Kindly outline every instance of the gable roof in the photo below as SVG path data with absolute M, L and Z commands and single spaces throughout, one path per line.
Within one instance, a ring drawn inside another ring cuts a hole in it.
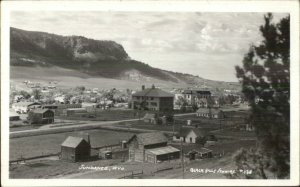
M 168 92 L 162 90 L 158 88 L 148 88 L 143 90 L 133 94 L 132 96 L 141 96 L 156 97 L 174 97 L 174 95 Z
M 24 101 L 26 102 L 21 102 L 13 103 L 13 105 L 18 106 L 25 106 L 38 105 L 42 105 L 40 103 L 34 102 L 30 102 Z
M 48 109 L 44 109 L 38 108 L 33 110 L 30 112 L 37 113 L 41 114 L 46 112 L 49 111 L 54 112 Z
M 167 138 L 163 133 L 159 132 L 152 132 L 150 133 L 141 133 L 133 136 L 128 142 L 129 142 L 136 137 L 138 142 L 144 145 L 149 145 L 154 144 L 167 142 L 168 140 Z
M 88 143 L 87 141 L 80 137 L 76 137 L 70 136 L 61 144 L 61 146 L 75 148 L 83 141 L 86 141 L 84 142 Z
M 186 137 L 192 130 L 197 136 L 198 137 L 204 137 L 207 133 L 206 131 L 200 128 L 181 128 L 177 134 L 178 135 L 181 137 Z

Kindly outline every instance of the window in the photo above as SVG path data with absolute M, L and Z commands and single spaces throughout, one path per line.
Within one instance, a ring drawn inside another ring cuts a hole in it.
M 149 103 L 152 105 L 150 106 L 157 106 L 157 104 L 158 103 L 154 102 Z
M 151 96 L 151 100 L 154 100 L 153 96 L 152 98 Z
M 192 143 L 192 137 L 190 137 L 190 143 Z

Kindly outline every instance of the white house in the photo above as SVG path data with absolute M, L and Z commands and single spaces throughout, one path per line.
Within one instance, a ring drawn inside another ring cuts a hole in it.
M 196 139 L 198 138 L 202 138 L 206 136 L 206 132 L 202 129 L 196 128 L 182 128 L 178 133 L 173 136 L 173 141 L 182 141 L 186 143 L 196 143 Z

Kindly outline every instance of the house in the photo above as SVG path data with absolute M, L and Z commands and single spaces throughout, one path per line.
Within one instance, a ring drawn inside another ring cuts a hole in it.
M 61 144 L 61 159 L 75 162 L 85 160 L 89 158 L 91 153 L 91 147 L 90 142 L 89 142 L 84 139 L 80 137 L 76 137 L 70 136 Z
M 52 111 L 53 110 L 45 109 L 38 108 L 30 111 L 29 110 L 28 116 L 29 117 L 27 117 L 30 124 L 45 124 L 54 123 L 54 112 Z
M 205 98 L 207 99 L 211 97 L 211 93 L 210 91 L 196 90 L 184 90 L 182 94 L 183 94 L 184 98 L 188 103 L 189 105 L 193 105 L 199 103 L 201 98 Z
M 129 154 L 129 160 L 131 161 L 146 162 L 157 163 L 166 160 L 176 159 L 180 158 L 180 151 L 172 146 L 168 146 L 167 144 L 168 140 L 167 138 L 163 133 L 159 132 L 153 132 L 151 133 L 143 133 L 135 135 L 130 138 L 128 142 Z
M 200 117 L 208 118 L 219 119 L 224 117 L 223 114 L 223 113 L 220 109 L 216 108 L 199 108 L 196 113 L 197 116 Z
M 181 141 L 187 143 L 196 143 L 197 139 L 198 138 L 202 138 L 206 137 L 207 133 L 202 129 L 198 128 L 181 128 L 178 133 L 174 134 L 173 137 L 173 141 Z
M 169 112 L 173 111 L 174 103 L 174 95 L 172 94 L 155 87 L 153 84 L 151 88 L 149 88 L 145 89 L 145 86 L 142 86 L 142 91 L 137 92 L 133 94 L 132 95 L 132 109 L 146 110 L 159 111 Z
M 27 113 L 29 110 L 41 107 L 41 104 L 36 102 L 17 102 L 19 103 L 14 103 L 12 104 L 12 108 L 15 112 L 20 113 Z

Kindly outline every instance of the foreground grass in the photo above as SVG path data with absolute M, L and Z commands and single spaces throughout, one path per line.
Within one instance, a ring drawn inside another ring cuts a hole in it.
M 9 150 L 10 148 L 9 156 L 10 160 L 14 160 L 20 158 L 21 156 L 25 158 L 42 155 L 50 154 L 59 152 L 61 143 L 70 135 L 76 136 L 80 135 L 80 132 L 67 132 L 65 133 L 51 134 L 35 136 L 26 137 L 10 139 L 10 145 Z M 102 130 L 89 130 L 81 132 L 85 133 L 89 133 L 92 147 L 105 146 L 103 145 L 114 144 L 119 143 L 119 141 L 126 140 L 130 138 L 133 134 L 132 133 L 116 131 Z

